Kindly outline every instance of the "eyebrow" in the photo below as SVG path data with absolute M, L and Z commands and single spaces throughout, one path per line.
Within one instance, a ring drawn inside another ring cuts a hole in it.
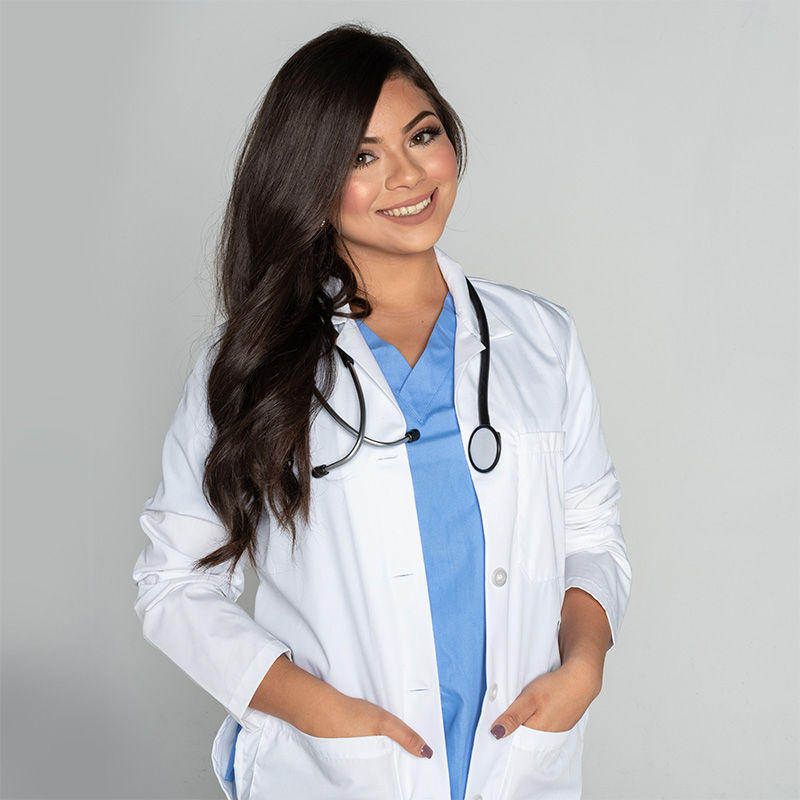
M 428 116 L 436 116 L 435 112 L 431 110 L 424 110 L 419 113 L 406 125 L 402 129 L 402 133 L 405 134 L 409 132 L 417 123 Z M 361 143 L 380 143 L 382 140 L 378 137 L 364 137 Z

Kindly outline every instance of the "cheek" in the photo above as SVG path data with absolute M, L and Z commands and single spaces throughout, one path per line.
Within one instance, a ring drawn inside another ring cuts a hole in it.
M 437 161 L 437 169 L 438 177 L 442 180 L 457 181 L 458 173 L 458 165 L 455 151 L 448 139 L 446 147 L 442 148 Z
M 344 190 L 342 197 L 340 208 L 340 217 L 343 221 L 346 217 L 363 213 L 369 210 L 370 204 L 368 188 L 361 182 L 354 178 L 349 181 Z

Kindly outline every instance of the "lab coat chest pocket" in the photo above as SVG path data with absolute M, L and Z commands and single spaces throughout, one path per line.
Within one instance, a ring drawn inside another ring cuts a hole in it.
M 287 723 L 272 717 L 267 717 L 263 727 L 241 748 L 241 762 L 254 764 L 250 780 L 240 782 L 237 768 L 237 784 L 238 800 L 344 800 L 375 800 L 380 797 L 389 800 L 401 800 L 397 765 L 398 745 L 383 735 L 346 738 L 319 738 L 306 735 Z M 237 765 L 240 760 L 240 752 L 237 744 Z
M 563 462 L 564 431 L 543 431 L 519 434 L 519 470 L 517 534 L 519 559 L 522 569 L 531 580 L 550 580 L 563 577 L 565 556 L 564 472 Z

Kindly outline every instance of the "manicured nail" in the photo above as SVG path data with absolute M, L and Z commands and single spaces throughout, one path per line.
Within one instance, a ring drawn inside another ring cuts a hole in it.
M 506 734 L 506 730 L 503 725 L 497 724 L 491 729 L 491 733 L 495 738 L 499 740 L 503 738 Z
M 429 745 L 425 744 L 420 751 L 420 755 L 428 759 L 432 758 L 433 752 Z

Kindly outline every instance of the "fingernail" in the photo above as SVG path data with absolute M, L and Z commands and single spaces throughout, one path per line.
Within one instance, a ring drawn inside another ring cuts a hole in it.
M 425 744 L 420 751 L 420 755 L 428 759 L 432 758 L 433 752 L 429 745 Z
M 491 729 L 491 733 L 495 738 L 499 740 L 503 738 L 506 734 L 506 730 L 503 725 L 497 724 Z

